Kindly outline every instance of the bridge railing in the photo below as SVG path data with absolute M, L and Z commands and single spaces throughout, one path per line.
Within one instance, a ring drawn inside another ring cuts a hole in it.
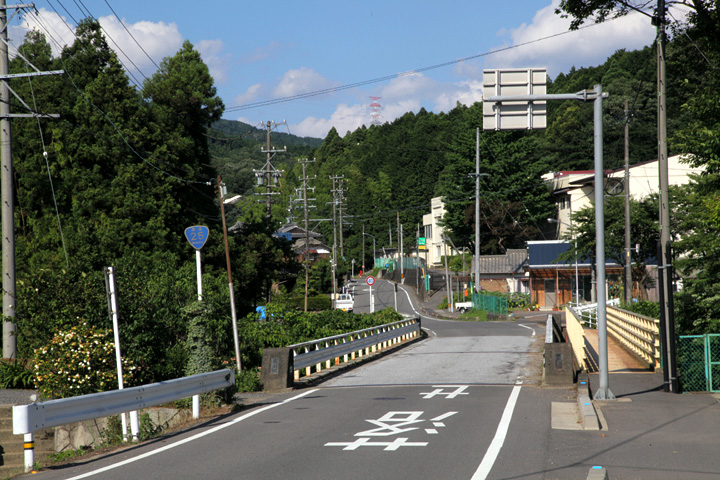
M 585 335 L 580 314 L 572 307 L 568 307 L 566 311 L 566 331 L 569 341 L 572 345 L 574 355 L 579 366 L 586 366 L 587 354 L 585 348 Z
M 653 369 L 660 366 L 660 343 L 659 320 L 617 308 L 607 307 L 607 331 L 630 352 L 636 357 Z
M 392 347 L 401 342 L 415 338 L 420 335 L 421 323 L 419 316 L 395 322 L 339 335 L 301 343 L 289 346 L 293 353 L 294 373 L 294 380 L 299 380 L 302 371 L 306 377 L 342 363 L 347 363 L 356 359 Z

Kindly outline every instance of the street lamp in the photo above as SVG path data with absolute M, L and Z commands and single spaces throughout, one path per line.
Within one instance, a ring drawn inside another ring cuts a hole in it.
M 576 307 L 580 303 L 579 290 L 579 279 L 578 268 L 577 245 L 577 236 L 575 231 L 573 229 L 573 236 L 575 251 L 575 264 L 576 282 L 575 303 Z M 572 229 L 572 225 L 562 221 L 553 218 L 549 218 L 546 220 L 550 223 L 564 224 Z
M 372 266 L 374 269 L 375 265 L 375 257 L 376 247 L 375 249 L 376 244 L 376 240 L 374 236 L 370 234 L 366 233 L 363 232 L 363 235 L 366 236 L 370 236 L 373 240 L 373 264 Z

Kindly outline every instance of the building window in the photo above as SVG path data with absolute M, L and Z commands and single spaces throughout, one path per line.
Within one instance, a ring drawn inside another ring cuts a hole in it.
M 561 210 L 570 208 L 570 196 L 564 196 L 559 199 L 559 207 Z

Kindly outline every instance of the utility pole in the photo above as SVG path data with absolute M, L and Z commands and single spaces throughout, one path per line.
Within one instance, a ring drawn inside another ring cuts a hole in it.
M 338 204 L 339 210 L 339 226 L 340 254 L 341 258 L 344 258 L 344 252 L 343 229 L 343 203 L 344 197 L 343 180 L 340 180 L 338 189 L 339 193 L 339 200 Z
M 9 75 L 8 38 L 8 27 L 7 10 L 33 6 L 29 4 L 6 6 L 6 0 L 0 0 L 0 162 L 1 178 L 0 183 L 2 202 L 1 214 L 2 230 L 2 244 L 3 334 L 3 358 L 17 358 L 17 345 L 15 320 L 16 296 L 16 275 L 14 221 L 14 198 L 13 169 L 11 145 L 11 118 L 59 118 L 58 114 L 37 114 L 30 106 L 24 105 L 30 113 L 24 114 L 11 114 L 10 109 L 10 95 L 11 91 L 18 100 L 20 98 L 10 89 L 9 80 L 18 78 L 62 74 L 62 70 L 43 72 L 31 65 L 35 72 Z
M 332 286 L 333 290 L 332 307 L 335 310 L 336 292 L 337 253 L 337 237 L 336 233 L 337 229 L 337 220 L 336 207 L 338 203 L 338 191 L 336 188 L 336 181 L 345 177 L 341 176 L 330 176 L 329 178 L 333 181 L 332 190 L 333 199 L 332 203 L 333 219 L 332 218 L 333 226 L 333 240 L 332 263 Z
M 660 195 L 659 204 L 660 238 L 658 265 L 658 272 L 661 307 L 661 333 L 664 329 L 663 343 L 664 373 L 664 388 L 665 392 L 680 393 L 677 374 L 675 343 L 675 327 L 673 305 L 673 270 L 670 250 L 671 246 L 669 200 L 669 194 L 667 134 L 667 111 L 665 50 L 666 40 L 665 23 L 666 15 L 665 0 L 658 0 L 656 14 L 653 20 L 657 27 L 656 51 L 657 55 L 657 108 L 659 181 Z
M 225 186 L 220 175 L 218 175 L 217 181 L 221 211 L 224 237 L 224 242 L 226 257 L 226 263 L 228 275 L 229 293 L 231 308 L 231 316 L 232 322 L 237 371 L 239 373 L 242 371 L 240 353 L 235 300 L 233 283 L 231 273 L 231 267 L 226 219 L 225 214 Z
M 271 218 L 271 195 L 279 195 L 279 192 L 272 192 L 272 188 L 279 186 L 279 180 L 284 172 L 275 168 L 271 161 L 275 153 L 287 152 L 287 148 L 281 149 L 273 149 L 271 145 L 271 133 L 272 129 L 280 125 L 285 125 L 286 122 L 279 123 L 268 121 L 265 125 L 267 130 L 266 141 L 266 149 L 260 150 L 267 155 L 267 161 L 261 170 L 253 170 L 259 187 L 265 185 L 265 193 L 256 193 L 256 195 L 263 195 L 267 198 L 265 199 L 266 207 L 266 217 Z
M 632 300 L 632 270 L 631 247 L 630 216 L 630 183 L 629 160 L 629 103 L 627 99 L 625 101 L 625 160 L 625 186 L 624 190 L 625 198 L 625 285 L 625 302 L 629 304 Z
M 479 153 L 480 129 L 476 128 L 476 170 L 474 174 L 469 174 L 470 177 L 475 177 L 475 256 L 473 264 L 473 268 L 475 273 L 475 284 L 474 288 L 476 293 L 479 293 L 480 283 L 480 207 L 479 203 L 480 193 L 480 177 L 489 175 L 487 174 L 480 174 L 480 157 Z
M 309 253 L 310 249 L 309 222 L 308 203 L 307 190 L 309 189 L 307 183 L 309 179 L 306 174 L 306 165 L 315 161 L 316 160 L 299 159 L 302 169 L 302 179 L 303 184 L 302 189 L 303 194 L 304 216 L 304 225 L 306 236 L 304 261 L 305 269 L 305 289 L 304 312 L 308 312 L 309 273 Z

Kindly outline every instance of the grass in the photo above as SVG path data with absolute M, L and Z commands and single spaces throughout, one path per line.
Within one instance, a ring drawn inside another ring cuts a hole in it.
M 459 320 L 468 321 L 487 321 L 487 312 L 479 310 L 473 309 L 461 314 L 458 318 Z

